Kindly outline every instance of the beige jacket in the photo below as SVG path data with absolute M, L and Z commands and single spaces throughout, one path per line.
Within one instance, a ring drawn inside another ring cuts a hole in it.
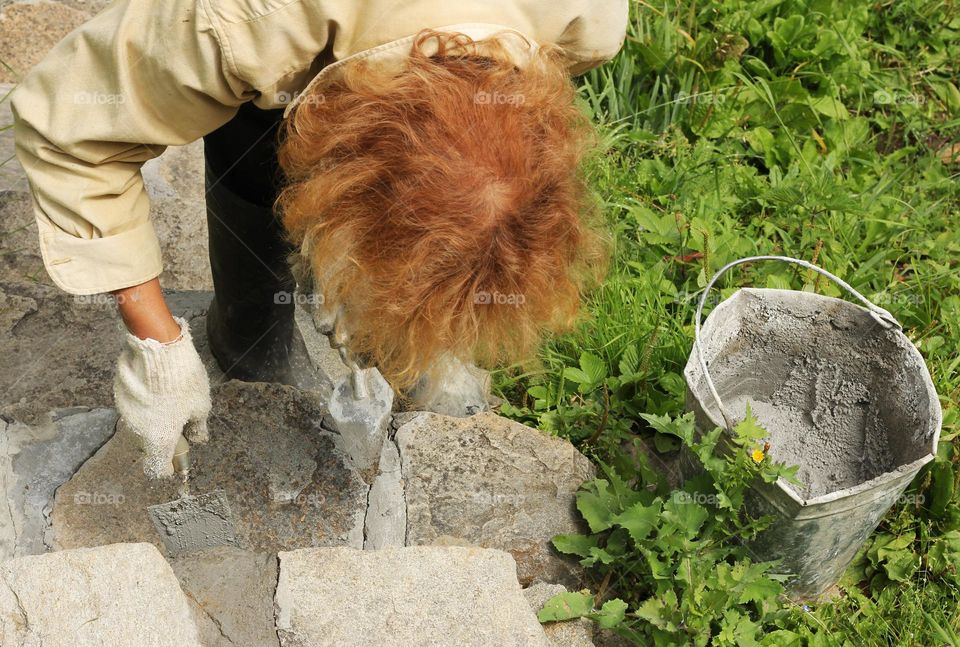
M 64 39 L 26 77 L 12 95 L 17 155 L 30 179 L 44 265 L 57 286 L 72 294 L 92 294 L 132 286 L 156 277 L 163 271 L 159 243 L 149 219 L 149 205 L 140 170 L 143 163 L 161 154 L 166 146 L 188 144 L 231 120 L 242 103 L 252 101 L 260 108 L 289 107 L 310 82 L 332 77 L 344 58 L 373 56 L 387 60 L 409 51 L 410 37 L 425 28 L 465 32 L 476 38 L 508 27 L 536 43 L 560 45 L 576 75 L 614 57 L 623 43 L 627 18 L 627 0 L 119 0 Z

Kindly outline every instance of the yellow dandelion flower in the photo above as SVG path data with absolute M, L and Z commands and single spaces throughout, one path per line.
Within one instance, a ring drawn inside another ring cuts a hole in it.
M 761 463 L 764 459 L 765 455 L 763 451 L 759 449 L 754 449 L 751 455 L 752 460 L 757 463 Z

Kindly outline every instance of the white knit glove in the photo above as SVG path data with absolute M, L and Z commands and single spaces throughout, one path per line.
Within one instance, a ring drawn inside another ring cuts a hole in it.
M 115 404 L 119 414 L 131 431 L 141 438 L 144 452 L 143 469 L 148 476 L 155 478 L 173 475 L 172 459 L 181 431 L 188 441 L 202 443 L 208 440 L 207 417 L 211 408 L 209 380 L 205 369 L 192 341 L 188 323 L 183 318 L 174 317 L 181 330 L 180 336 L 172 342 L 162 343 L 153 339 L 140 339 L 127 331 L 121 321 L 120 326 L 125 335 L 124 348 L 118 361 L 114 386 Z

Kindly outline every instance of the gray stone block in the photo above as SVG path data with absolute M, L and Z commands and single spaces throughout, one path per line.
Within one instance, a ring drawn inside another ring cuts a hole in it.
M 17 558 L 0 564 L 0 644 L 9 647 L 98 647 L 106 645 L 150 645 L 154 647 L 201 647 L 198 630 L 191 614 L 190 606 L 171 568 L 153 546 L 145 544 L 117 544 L 108 546 Z
M 575 490 L 595 473 L 593 465 L 568 442 L 488 412 L 468 418 L 453 418 L 425 412 L 398 429 L 396 436 L 401 462 L 406 504 L 408 545 L 431 544 L 469 544 L 509 551 L 517 561 L 520 581 L 525 585 L 537 580 L 562 583 L 574 589 L 580 588 L 582 572 L 576 561 L 560 556 L 549 542 L 558 533 L 582 532 L 584 528 L 575 507 Z
M 172 560 L 171 565 L 184 592 L 215 625 L 227 644 L 239 646 L 266 647 L 279 645 L 273 614 L 273 601 L 278 575 L 278 563 L 275 555 L 248 551 L 224 546 Z
M 114 433 L 117 417 L 114 409 L 101 409 L 89 410 L 78 408 L 52 412 L 44 424 L 34 427 L 15 422 L 8 425 L 0 420 L 0 426 L 7 426 L 0 433 L 0 486 L 4 491 L 7 505 L 0 508 L 0 559 L 43 553 L 51 549 L 51 536 L 49 516 L 52 511 L 55 492 Z
M 318 548 L 279 553 L 280 573 L 275 600 L 278 634 L 284 647 L 315 645 L 402 647 L 453 645 L 460 647 L 546 647 L 550 644 L 519 588 L 513 558 L 501 551 L 476 548 L 422 547 L 361 551 L 344 548 Z
M 362 546 L 363 521 L 366 505 L 367 485 L 334 446 L 334 433 L 319 427 L 325 410 L 316 395 L 281 385 L 230 381 L 213 390 L 213 408 L 209 421 L 210 441 L 191 448 L 192 466 L 189 485 L 192 496 L 224 489 L 235 524 L 238 545 L 261 553 L 318 545 Z M 141 471 L 138 439 L 122 428 L 57 491 L 52 517 L 55 546 L 62 549 L 124 541 L 150 542 L 165 550 L 145 510 L 150 506 L 177 499 L 179 482 L 175 479 L 149 480 Z M 291 500 L 288 488 L 280 497 L 277 483 L 300 490 Z M 306 481 L 304 465 L 316 465 Z

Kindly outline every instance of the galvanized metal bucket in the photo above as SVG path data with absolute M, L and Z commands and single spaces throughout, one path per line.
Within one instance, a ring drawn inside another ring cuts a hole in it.
M 769 455 L 774 461 L 799 465 L 800 487 L 783 480 L 754 485 L 746 500 L 752 514 L 775 514 L 776 522 L 748 545 L 756 560 L 782 559 L 781 572 L 792 574 L 786 588 L 795 599 L 816 597 L 835 583 L 889 508 L 896 502 L 924 464 L 934 459 L 943 415 L 925 362 L 891 313 L 875 305 L 838 277 L 806 261 L 780 256 L 755 256 L 734 261 L 721 268 L 707 285 L 696 309 L 695 344 L 684 371 L 687 387 L 687 408 L 694 412 L 699 433 L 722 427 L 729 431 L 744 417 L 747 404 L 770 435 Z M 796 264 L 827 276 L 863 303 L 864 307 L 836 298 L 792 290 L 742 288 L 714 308 L 701 329 L 702 310 L 712 287 L 723 273 L 736 265 L 769 260 Z M 732 444 L 723 440 L 720 451 L 732 452 Z

